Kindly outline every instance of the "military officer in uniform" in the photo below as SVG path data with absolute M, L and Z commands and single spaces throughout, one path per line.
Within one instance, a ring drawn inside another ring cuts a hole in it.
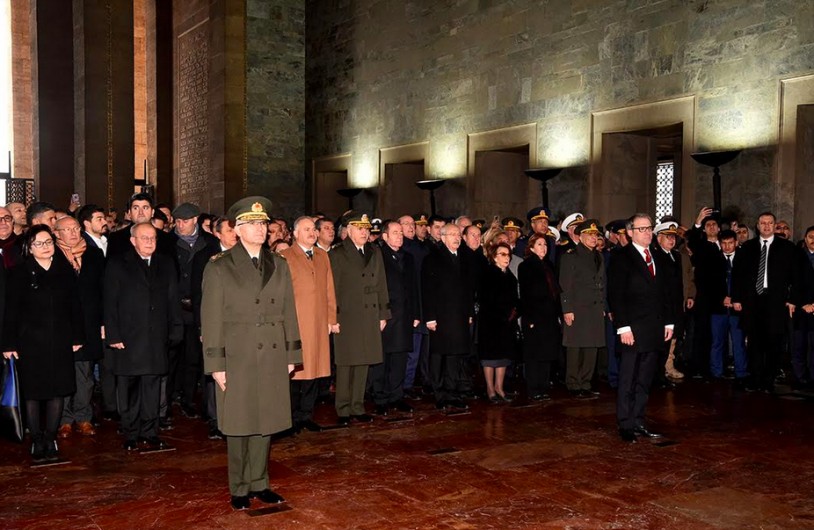
M 591 381 L 596 363 L 598 349 L 605 346 L 604 322 L 606 289 L 606 273 L 601 253 L 596 250 L 597 236 L 600 232 L 599 223 L 593 218 L 582 222 L 575 228 L 581 243 L 562 256 L 559 275 L 563 316 L 563 343 L 567 351 L 566 384 L 570 392 L 577 397 L 588 397 L 591 393 Z
M 558 264 L 561 256 L 578 245 L 580 241 L 579 235 L 576 233 L 576 229 L 579 224 L 584 221 L 584 214 L 576 212 L 567 216 L 563 221 L 560 229 L 562 237 L 558 244 L 558 253 L 557 260 Z
M 522 258 L 525 245 L 525 240 L 522 235 L 522 230 L 524 223 L 516 217 L 506 217 L 501 220 L 502 227 L 508 239 L 508 243 L 512 249 L 512 253 L 517 256 Z
M 385 270 L 380 249 L 367 241 L 371 224 L 368 215 L 351 211 L 345 215 L 344 224 L 348 225 L 348 237 L 329 254 L 336 294 L 337 318 L 340 332 L 334 336 L 336 375 L 336 391 L 335 404 L 339 424 L 346 425 L 353 419 L 364 424 L 373 420 L 364 410 L 364 397 L 369 366 L 383 362 L 381 332 L 391 316 Z
M 266 503 L 283 503 L 283 498 L 269 488 L 268 466 L 270 435 L 291 428 L 289 376 L 303 360 L 290 271 L 284 258 L 264 248 L 271 203 L 263 197 L 247 197 L 234 204 L 227 213 L 240 239 L 238 244 L 226 251 L 214 256 L 204 270 L 201 316 L 205 371 L 216 381 L 218 425 L 227 438 L 229 481 L 232 507 L 239 510 L 249 508 L 251 498 L 257 498 Z

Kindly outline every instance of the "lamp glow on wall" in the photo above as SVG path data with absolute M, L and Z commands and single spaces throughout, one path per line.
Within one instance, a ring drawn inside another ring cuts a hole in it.
M 422 190 L 429 191 L 430 195 L 431 215 L 436 215 L 436 202 L 434 192 L 446 183 L 446 180 L 442 179 L 431 179 L 429 180 L 424 180 L 416 182 L 415 184 L 418 188 Z
M 722 210 L 721 185 L 721 176 L 719 171 L 719 167 L 728 163 L 735 159 L 742 150 L 736 150 L 692 153 L 692 158 L 701 164 L 713 168 L 713 199 L 714 209 L 720 213 Z

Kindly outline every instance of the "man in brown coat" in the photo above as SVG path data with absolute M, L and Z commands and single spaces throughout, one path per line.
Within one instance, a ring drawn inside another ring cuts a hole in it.
M 313 412 L 318 392 L 318 378 L 329 377 L 331 372 L 329 334 L 339 332 L 333 276 L 328 253 L 315 245 L 318 234 L 313 220 L 309 217 L 301 217 L 294 222 L 293 228 L 294 244 L 281 252 L 289 266 L 292 278 L 297 316 L 302 344 L 303 366 L 295 372 L 290 384 L 293 427 L 296 433 L 304 429 L 315 432 L 321 431 L 321 427 L 313 421 Z
M 372 421 L 372 417 L 365 413 L 364 397 L 369 365 L 381 363 L 383 359 L 381 333 L 390 317 L 389 300 L 384 266 L 379 248 L 367 242 L 371 225 L 367 215 L 350 212 L 344 218 L 348 228 L 348 237 L 329 253 L 334 278 L 337 304 L 337 315 L 341 331 L 334 337 L 336 370 L 336 395 L 335 404 L 340 424 L 347 425 L 351 419 L 364 423 Z
M 268 467 L 270 435 L 291 428 L 289 374 L 303 361 L 290 272 L 285 259 L 262 247 L 266 239 L 270 202 L 262 197 L 246 197 L 231 207 L 227 216 L 233 221 L 240 240 L 234 247 L 213 257 L 204 272 L 201 314 L 205 373 L 211 374 L 216 383 L 218 425 L 227 438 L 228 468 L 232 508 L 247 509 L 253 496 L 266 503 L 283 503 L 283 498 L 269 489 Z

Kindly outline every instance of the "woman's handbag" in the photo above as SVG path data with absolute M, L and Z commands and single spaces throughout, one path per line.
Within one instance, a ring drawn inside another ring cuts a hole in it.
M 22 442 L 24 433 L 20 404 L 18 375 L 16 366 L 13 357 L 3 361 L 3 365 L 0 392 L 0 433 L 4 436 L 18 442 Z

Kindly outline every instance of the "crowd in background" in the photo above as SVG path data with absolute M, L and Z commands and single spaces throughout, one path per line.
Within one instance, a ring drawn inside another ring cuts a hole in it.
M 750 228 L 744 220 L 726 219 L 706 207 L 688 228 L 671 216 L 653 221 L 644 213 L 603 224 L 576 211 L 556 221 L 549 210 L 539 206 L 525 216 L 486 220 L 408 214 L 383 221 L 353 210 L 335 220 L 320 215 L 268 220 L 266 246 L 284 257 L 291 271 L 304 357 L 291 379 L 291 431 L 323 430 L 312 416 L 318 400 L 334 401 L 339 425 L 373 421 L 373 415 L 410 414 L 417 400 L 432 399 L 439 410 L 454 412 L 467 409 L 471 400 L 482 398 L 495 405 L 516 400 L 551 400 L 553 385 L 563 383 L 570 398 L 593 399 L 605 382 L 617 390 L 620 403 L 636 395 L 636 411 L 619 411 L 622 439 L 655 435 L 642 424 L 644 402 L 652 386 L 670 389 L 683 379 L 732 379 L 737 390 L 773 392 L 779 378 L 797 388 L 808 388 L 814 380 L 814 227 L 808 227 L 796 243 L 788 223 L 766 212 Z M 24 408 L 35 463 L 59 459 L 58 440 L 73 436 L 94 436 L 100 421 L 117 421 L 126 450 L 168 448 L 159 433 L 172 428 L 175 414 L 207 420 L 210 440 L 224 438 L 217 420 L 216 380 L 205 372 L 201 313 L 207 264 L 239 244 L 234 219 L 202 213 L 195 204 L 154 204 L 149 194 L 133 194 L 123 214 L 73 202 L 65 211 L 47 203 L 11 203 L 0 209 L 0 245 L 3 267 L 2 352 L 18 359 Z M 626 247 L 642 274 L 658 285 L 646 298 L 658 300 L 658 340 L 653 339 L 652 374 L 626 368 L 627 355 L 646 339 L 630 309 Z M 621 416 L 635 414 L 629 426 Z

